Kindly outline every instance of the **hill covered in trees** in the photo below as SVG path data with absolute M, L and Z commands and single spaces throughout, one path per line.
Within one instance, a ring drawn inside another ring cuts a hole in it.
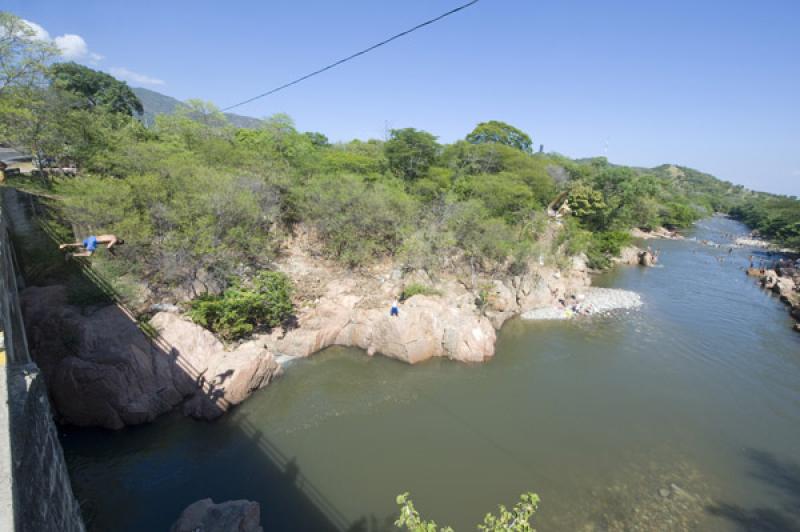
M 143 109 L 141 116 L 142 121 L 149 126 L 154 125 L 156 115 L 161 114 L 174 114 L 178 109 L 185 108 L 187 104 L 177 99 L 161 93 L 145 88 L 135 87 L 131 89 L 138 98 L 142 105 Z M 223 114 L 232 126 L 247 128 L 258 127 L 262 120 L 251 117 L 230 113 Z

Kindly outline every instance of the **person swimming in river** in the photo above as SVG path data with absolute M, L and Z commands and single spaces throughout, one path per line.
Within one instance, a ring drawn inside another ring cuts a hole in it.
M 107 249 L 113 253 L 113 248 L 118 245 L 125 244 L 123 240 L 112 234 L 94 235 L 89 236 L 81 242 L 69 243 L 60 244 L 59 249 L 63 250 L 74 247 L 81 248 L 83 250 L 72 253 L 67 253 L 67 258 L 72 257 L 88 257 L 92 256 L 100 244 L 105 244 Z

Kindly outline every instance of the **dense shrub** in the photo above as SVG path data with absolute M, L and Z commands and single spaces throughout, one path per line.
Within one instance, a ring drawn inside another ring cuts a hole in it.
M 248 335 L 260 328 L 270 328 L 278 326 L 292 315 L 294 309 L 291 299 L 292 290 L 291 281 L 282 273 L 265 271 L 258 274 L 248 286 L 235 284 L 229 288 L 220 296 L 205 295 L 191 301 L 189 315 L 192 320 L 218 334 L 226 340 L 235 340 Z
M 402 294 L 400 299 L 404 301 L 416 295 L 426 295 L 428 296 L 439 295 L 442 293 L 440 291 L 432 287 L 423 284 L 417 283 L 410 283 L 404 287 Z

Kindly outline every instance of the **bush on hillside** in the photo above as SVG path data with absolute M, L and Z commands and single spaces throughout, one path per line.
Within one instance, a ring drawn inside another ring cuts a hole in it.
M 258 329 L 276 327 L 292 316 L 294 308 L 291 299 L 292 290 L 291 281 L 283 273 L 267 271 L 259 273 L 249 286 L 235 285 L 229 288 L 220 296 L 205 295 L 191 301 L 189 315 L 192 320 L 218 334 L 226 340 L 235 340 L 246 336 Z
M 440 291 L 432 287 L 423 284 L 417 283 L 410 283 L 404 287 L 402 294 L 400 299 L 404 301 L 416 295 L 424 295 L 428 296 L 439 295 L 442 293 Z

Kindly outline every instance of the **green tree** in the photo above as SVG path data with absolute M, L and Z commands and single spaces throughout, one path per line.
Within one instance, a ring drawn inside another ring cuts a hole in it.
M 312 145 L 319 148 L 331 146 L 328 137 L 322 133 L 318 132 L 305 132 L 304 135 L 310 140 Z
M 503 122 L 493 120 L 491 121 L 479 123 L 473 131 L 467 135 L 466 140 L 471 143 L 476 144 L 494 143 L 501 144 L 529 153 L 532 151 L 532 140 L 529 135 L 515 127 Z
M 53 85 L 56 89 L 68 91 L 80 97 L 87 108 L 104 107 L 112 112 L 126 114 L 130 116 L 143 113 L 142 103 L 125 82 L 118 80 L 112 76 L 72 62 L 54 64 L 50 70 Z
M 228 125 L 228 121 L 224 114 L 213 103 L 197 99 L 190 99 L 185 102 L 185 106 L 180 107 L 175 114 L 193 120 L 211 129 L 218 129 L 223 128 Z
M 371 183 L 356 176 L 341 175 L 337 176 L 320 176 L 312 179 L 295 189 L 304 218 L 311 223 L 323 240 L 327 251 L 330 255 L 352 267 L 363 265 L 375 258 L 393 254 L 401 247 L 404 237 L 415 218 L 417 206 L 401 187 L 383 183 Z
M 396 175 L 410 181 L 417 179 L 425 175 L 434 162 L 439 151 L 439 146 L 436 141 L 436 137 L 429 133 L 411 128 L 391 130 L 391 137 L 385 144 L 384 148 L 389 167 Z
M 598 219 L 603 213 L 607 207 L 602 193 L 588 185 L 579 183 L 572 187 L 568 196 L 568 203 L 573 215 L 582 220 L 591 221 Z
M 34 29 L 19 17 L 7 12 L 0 11 L 0 96 L 12 88 L 42 86 L 46 84 L 47 65 L 57 56 L 58 51 L 52 43 L 38 38 Z
M 76 135 L 76 131 L 68 128 L 65 119 L 72 111 L 69 101 L 55 91 L 39 88 L 26 88 L 23 95 L 16 90 L 11 99 L 16 101 L 2 115 L 2 121 L 5 137 L 15 145 L 23 148 L 30 153 L 40 171 L 52 163 L 64 159 L 68 154 L 68 147 Z

